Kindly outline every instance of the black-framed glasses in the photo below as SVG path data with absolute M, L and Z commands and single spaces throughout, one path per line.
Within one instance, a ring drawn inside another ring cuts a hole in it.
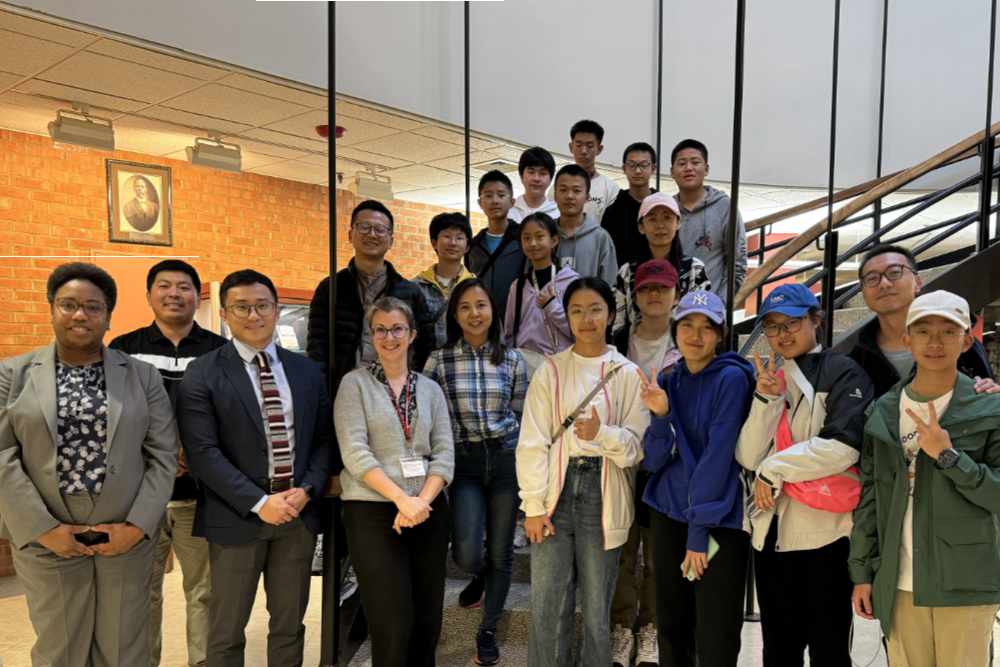
M 72 316 L 82 308 L 87 317 L 97 317 L 104 314 L 108 308 L 105 304 L 95 301 L 79 302 L 73 299 L 64 298 L 55 300 L 55 305 L 58 311 L 63 315 L 68 316 Z
M 232 314 L 241 319 L 246 319 L 250 317 L 251 313 L 255 311 L 260 317 L 264 318 L 273 314 L 276 309 L 276 304 L 272 301 L 262 301 L 254 304 L 244 303 L 237 303 L 226 307 Z
M 394 327 L 388 328 L 381 326 L 377 326 L 372 329 L 373 338 L 377 340 L 383 340 L 390 336 L 394 339 L 402 339 L 410 330 L 409 326 L 399 325 L 395 325 Z
M 391 227 L 385 225 L 373 224 L 366 222 L 360 222 L 353 227 L 359 234 L 366 235 L 373 235 L 377 237 L 385 237 L 390 235 L 392 231 Z
M 647 160 L 648 161 L 627 161 L 624 165 L 626 169 L 632 171 L 639 170 L 643 170 L 643 171 L 651 169 L 652 165 L 652 162 Z
M 779 324 L 775 323 L 767 324 L 763 325 L 762 329 L 766 337 L 770 338 L 774 338 L 778 336 L 783 332 L 794 334 L 800 331 L 805 317 L 789 319 L 784 322 Z
M 861 279 L 863 286 L 869 288 L 877 287 L 881 282 L 883 277 L 887 278 L 890 282 L 895 283 L 904 276 L 906 271 L 916 274 L 910 266 L 899 264 L 894 264 L 889 266 L 883 271 L 873 270 L 863 275 Z

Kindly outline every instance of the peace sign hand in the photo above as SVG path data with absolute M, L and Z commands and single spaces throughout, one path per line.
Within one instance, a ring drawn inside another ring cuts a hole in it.
M 601 426 L 601 421 L 594 406 L 591 406 L 590 417 L 578 416 L 574 422 L 574 428 L 575 436 L 580 440 L 586 442 L 592 441 L 596 438 Z
M 644 405 L 655 415 L 659 417 L 665 416 L 669 411 L 669 404 L 668 397 L 664 389 L 660 387 L 656 381 L 655 373 L 651 370 L 650 375 L 647 377 L 642 369 L 638 367 L 636 370 L 641 380 L 641 384 L 640 397 Z
M 757 379 L 756 390 L 759 394 L 774 396 L 780 396 L 784 394 L 786 390 L 786 384 L 784 378 L 771 371 L 761 358 L 759 352 L 754 352 L 754 364 L 756 368 Z
M 940 427 L 936 408 L 933 402 L 928 402 L 929 417 L 926 423 L 912 410 L 907 407 L 906 412 L 915 423 L 917 428 L 919 446 L 927 455 L 936 461 L 941 453 L 946 449 L 950 449 L 952 445 L 948 432 Z

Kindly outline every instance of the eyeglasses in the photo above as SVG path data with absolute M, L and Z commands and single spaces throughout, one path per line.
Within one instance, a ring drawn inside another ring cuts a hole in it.
M 631 161 L 626 161 L 624 167 L 631 171 L 638 170 L 642 170 L 644 171 L 649 169 L 652 167 L 652 163 L 649 161 L 643 161 L 639 162 Z
M 568 314 L 571 318 L 582 320 L 588 320 L 595 321 L 603 317 L 608 317 L 608 312 L 606 307 L 599 306 L 595 306 L 588 309 L 578 308 L 571 308 Z
M 372 333 L 374 339 L 379 340 L 383 340 L 390 336 L 394 339 L 402 339 L 410 330 L 409 326 L 397 325 L 387 329 L 382 326 L 377 326 L 373 328 Z
M 385 237 L 391 234 L 393 228 L 383 225 L 376 225 L 366 222 L 357 223 L 353 228 L 360 234 L 365 235 L 372 235 L 378 237 Z
M 929 344 L 932 340 L 936 340 L 943 344 L 949 344 L 957 342 L 965 335 L 965 331 L 957 328 L 949 328 L 941 331 L 935 331 L 927 329 L 915 329 L 909 332 L 910 338 L 915 342 L 924 345 Z
M 106 305 L 96 301 L 92 301 L 81 303 L 71 299 L 59 299 L 54 302 L 57 309 L 62 315 L 68 316 L 72 316 L 82 308 L 87 317 L 97 317 L 105 313 L 107 309 Z
M 888 266 L 884 271 L 871 271 L 863 275 L 861 279 L 863 286 L 869 288 L 877 287 L 881 283 L 883 276 L 893 283 L 895 283 L 903 277 L 906 271 L 916 274 L 911 267 L 898 264 Z
M 226 308 L 237 317 L 241 319 L 246 319 L 250 317 L 251 312 L 255 311 L 262 319 L 274 314 L 277 305 L 271 301 L 263 301 L 254 304 L 244 303 L 236 303 Z
M 790 319 L 780 324 L 765 324 L 762 328 L 766 337 L 770 338 L 774 338 L 778 336 L 783 332 L 794 334 L 801 330 L 804 319 L 802 316 L 798 318 Z

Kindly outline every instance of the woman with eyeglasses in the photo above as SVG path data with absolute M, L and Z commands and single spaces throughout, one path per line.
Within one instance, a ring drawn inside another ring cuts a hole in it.
M 742 428 L 735 459 L 756 477 L 748 501 L 757 588 L 763 635 L 764 665 L 801 665 L 807 648 L 811 664 L 850 667 L 851 598 L 853 587 L 847 564 L 853 512 L 861 492 L 858 469 L 866 409 L 873 398 L 873 387 L 865 371 L 847 356 L 823 350 L 818 341 L 822 319 L 816 297 L 802 284 L 778 286 L 763 303 L 759 314 L 772 355 L 769 365 L 756 356 L 756 388 L 748 417 Z
M 408 367 L 408 351 L 416 336 L 413 313 L 405 303 L 393 297 L 381 297 L 371 307 L 365 317 L 378 359 L 345 375 L 337 393 L 334 412 L 336 432 L 345 469 L 341 475 L 344 524 L 368 620 L 374 667 L 432 666 L 441 629 L 446 561 L 450 527 L 449 506 L 442 489 L 453 480 L 454 466 L 453 434 L 446 400 L 438 384 Z
M 57 267 L 48 278 L 47 291 L 55 343 L 0 362 L 0 537 L 11 541 L 15 568 L 26 595 L 28 609 L 37 639 L 30 656 L 33 665 L 144 665 L 150 663 L 149 590 L 155 542 L 172 490 L 177 465 L 178 441 L 173 411 L 158 371 L 151 365 L 102 345 L 117 298 L 115 281 L 105 271 L 91 264 L 71 263 Z

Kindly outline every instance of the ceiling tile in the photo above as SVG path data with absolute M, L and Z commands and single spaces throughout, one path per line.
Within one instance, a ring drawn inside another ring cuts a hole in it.
M 228 86 L 295 103 L 317 109 L 327 109 L 327 95 L 323 92 L 311 93 L 292 86 L 284 86 L 240 73 L 233 73 L 219 82 Z
M 11 91 L 0 95 L 0 102 L 17 107 L 26 108 L 39 113 L 44 113 L 50 116 L 49 120 L 54 120 L 54 113 L 58 110 L 66 107 L 65 103 Z
M 403 133 L 378 139 L 357 145 L 360 149 L 421 163 L 461 154 L 464 149 L 460 146 L 439 141 L 429 138 L 408 133 Z
M 450 130 L 443 127 L 431 125 L 418 128 L 412 131 L 416 134 L 464 146 L 464 134 L 461 132 Z M 478 138 L 474 136 L 470 136 L 470 146 L 475 150 L 485 150 L 501 146 L 497 142 L 489 141 Z
M 349 146 L 356 145 L 363 142 L 398 134 L 399 130 L 357 119 L 337 116 L 337 124 L 345 128 L 344 135 L 337 140 L 338 145 Z
M 284 159 L 293 159 L 300 158 L 308 154 L 299 149 L 275 146 L 262 142 L 257 142 L 238 136 L 228 135 L 222 138 L 227 142 L 239 144 L 243 150 L 248 150 L 263 155 Z
M 108 39 L 104 39 L 87 48 L 88 51 L 112 57 L 203 80 L 216 80 L 228 74 L 227 70 L 216 68 L 199 63 Z
M 457 189 L 451 185 L 447 187 L 431 188 L 409 191 L 400 194 L 400 198 L 405 200 L 428 204 L 432 205 L 464 209 L 464 195 L 461 191 L 461 185 Z M 475 203 L 474 197 L 472 202 Z
M 47 124 L 54 119 L 54 110 L 45 110 L 23 104 L 25 96 L 14 93 L 7 93 L 0 96 L 0 127 L 11 130 L 47 136 Z M 30 100 L 34 98 L 26 98 Z
M 317 166 L 295 161 L 287 161 L 263 166 L 249 170 L 254 173 L 308 183 L 319 183 L 327 179 L 327 171 Z
M 326 144 L 326 141 L 320 138 L 314 129 L 318 125 L 326 125 L 328 120 L 327 110 L 313 110 L 299 116 L 286 119 L 267 125 L 267 129 L 296 135 L 301 137 L 319 140 Z
M 426 163 L 431 166 L 447 170 L 464 174 L 465 162 L 464 154 L 459 155 Z M 495 159 L 495 157 L 489 153 L 485 152 L 472 152 L 470 155 L 470 163 L 472 163 L 474 171 L 477 168 L 474 163 Z
M 45 72 L 39 78 L 50 81 L 147 102 L 155 102 L 181 93 L 201 84 L 200 80 L 89 52 L 81 52 Z
M 125 117 L 115 122 L 116 148 L 151 155 L 164 155 L 182 150 L 186 147 L 194 144 L 195 134 L 180 129 L 173 125 L 154 120 L 144 119 L 133 117 Z
M 158 106 L 145 109 L 140 114 L 144 116 L 175 123 L 200 130 L 206 133 L 235 133 L 242 132 L 252 127 L 247 125 L 164 107 Z
M 300 161 L 327 169 L 329 161 L 327 156 L 310 154 L 297 159 Z
M 498 158 L 505 159 L 514 162 L 518 162 L 524 150 L 523 148 L 506 145 L 502 145 L 498 147 L 489 149 L 488 152 Z
M 412 165 L 407 167 L 386 171 L 385 175 L 396 181 L 426 188 L 449 185 L 460 183 L 464 180 L 464 176 L 424 165 Z
M 31 79 L 19 85 L 16 89 L 19 92 L 56 98 L 65 102 L 65 106 L 69 107 L 72 102 L 83 102 L 99 108 L 120 111 L 134 111 L 146 106 L 144 103 L 94 92 L 79 88 L 52 83 L 36 79 Z
M 68 46 L 7 31 L 0 30 L 0 70 L 11 73 L 27 75 L 36 73 L 55 64 L 72 53 L 74 49 Z
M 296 135 L 272 131 L 265 129 L 255 129 L 240 133 L 244 136 L 279 145 L 304 149 L 304 150 L 325 152 L 327 148 L 326 141 L 308 139 Z
M 3 72 L 0 72 L 0 90 L 4 90 L 25 77 L 25 76 Z
M 164 104 L 169 107 L 231 120 L 256 126 L 263 125 L 306 112 L 307 108 L 300 105 L 228 87 L 213 83 L 175 98 Z
M 63 27 L 7 12 L 0 12 L 0 28 L 25 35 L 36 37 L 72 47 L 81 47 L 97 38 L 93 35 L 85 32 Z
M 352 147 L 344 147 L 340 146 L 338 141 L 338 145 L 336 149 L 338 158 L 342 157 L 376 165 L 381 167 L 394 168 L 405 166 L 412 163 L 410 161 L 402 160 L 392 157 L 380 155 L 373 153 L 362 151 Z
M 426 124 L 422 121 L 391 113 L 385 112 L 354 103 L 337 100 L 336 105 L 336 114 L 371 122 L 399 130 L 412 130 Z

